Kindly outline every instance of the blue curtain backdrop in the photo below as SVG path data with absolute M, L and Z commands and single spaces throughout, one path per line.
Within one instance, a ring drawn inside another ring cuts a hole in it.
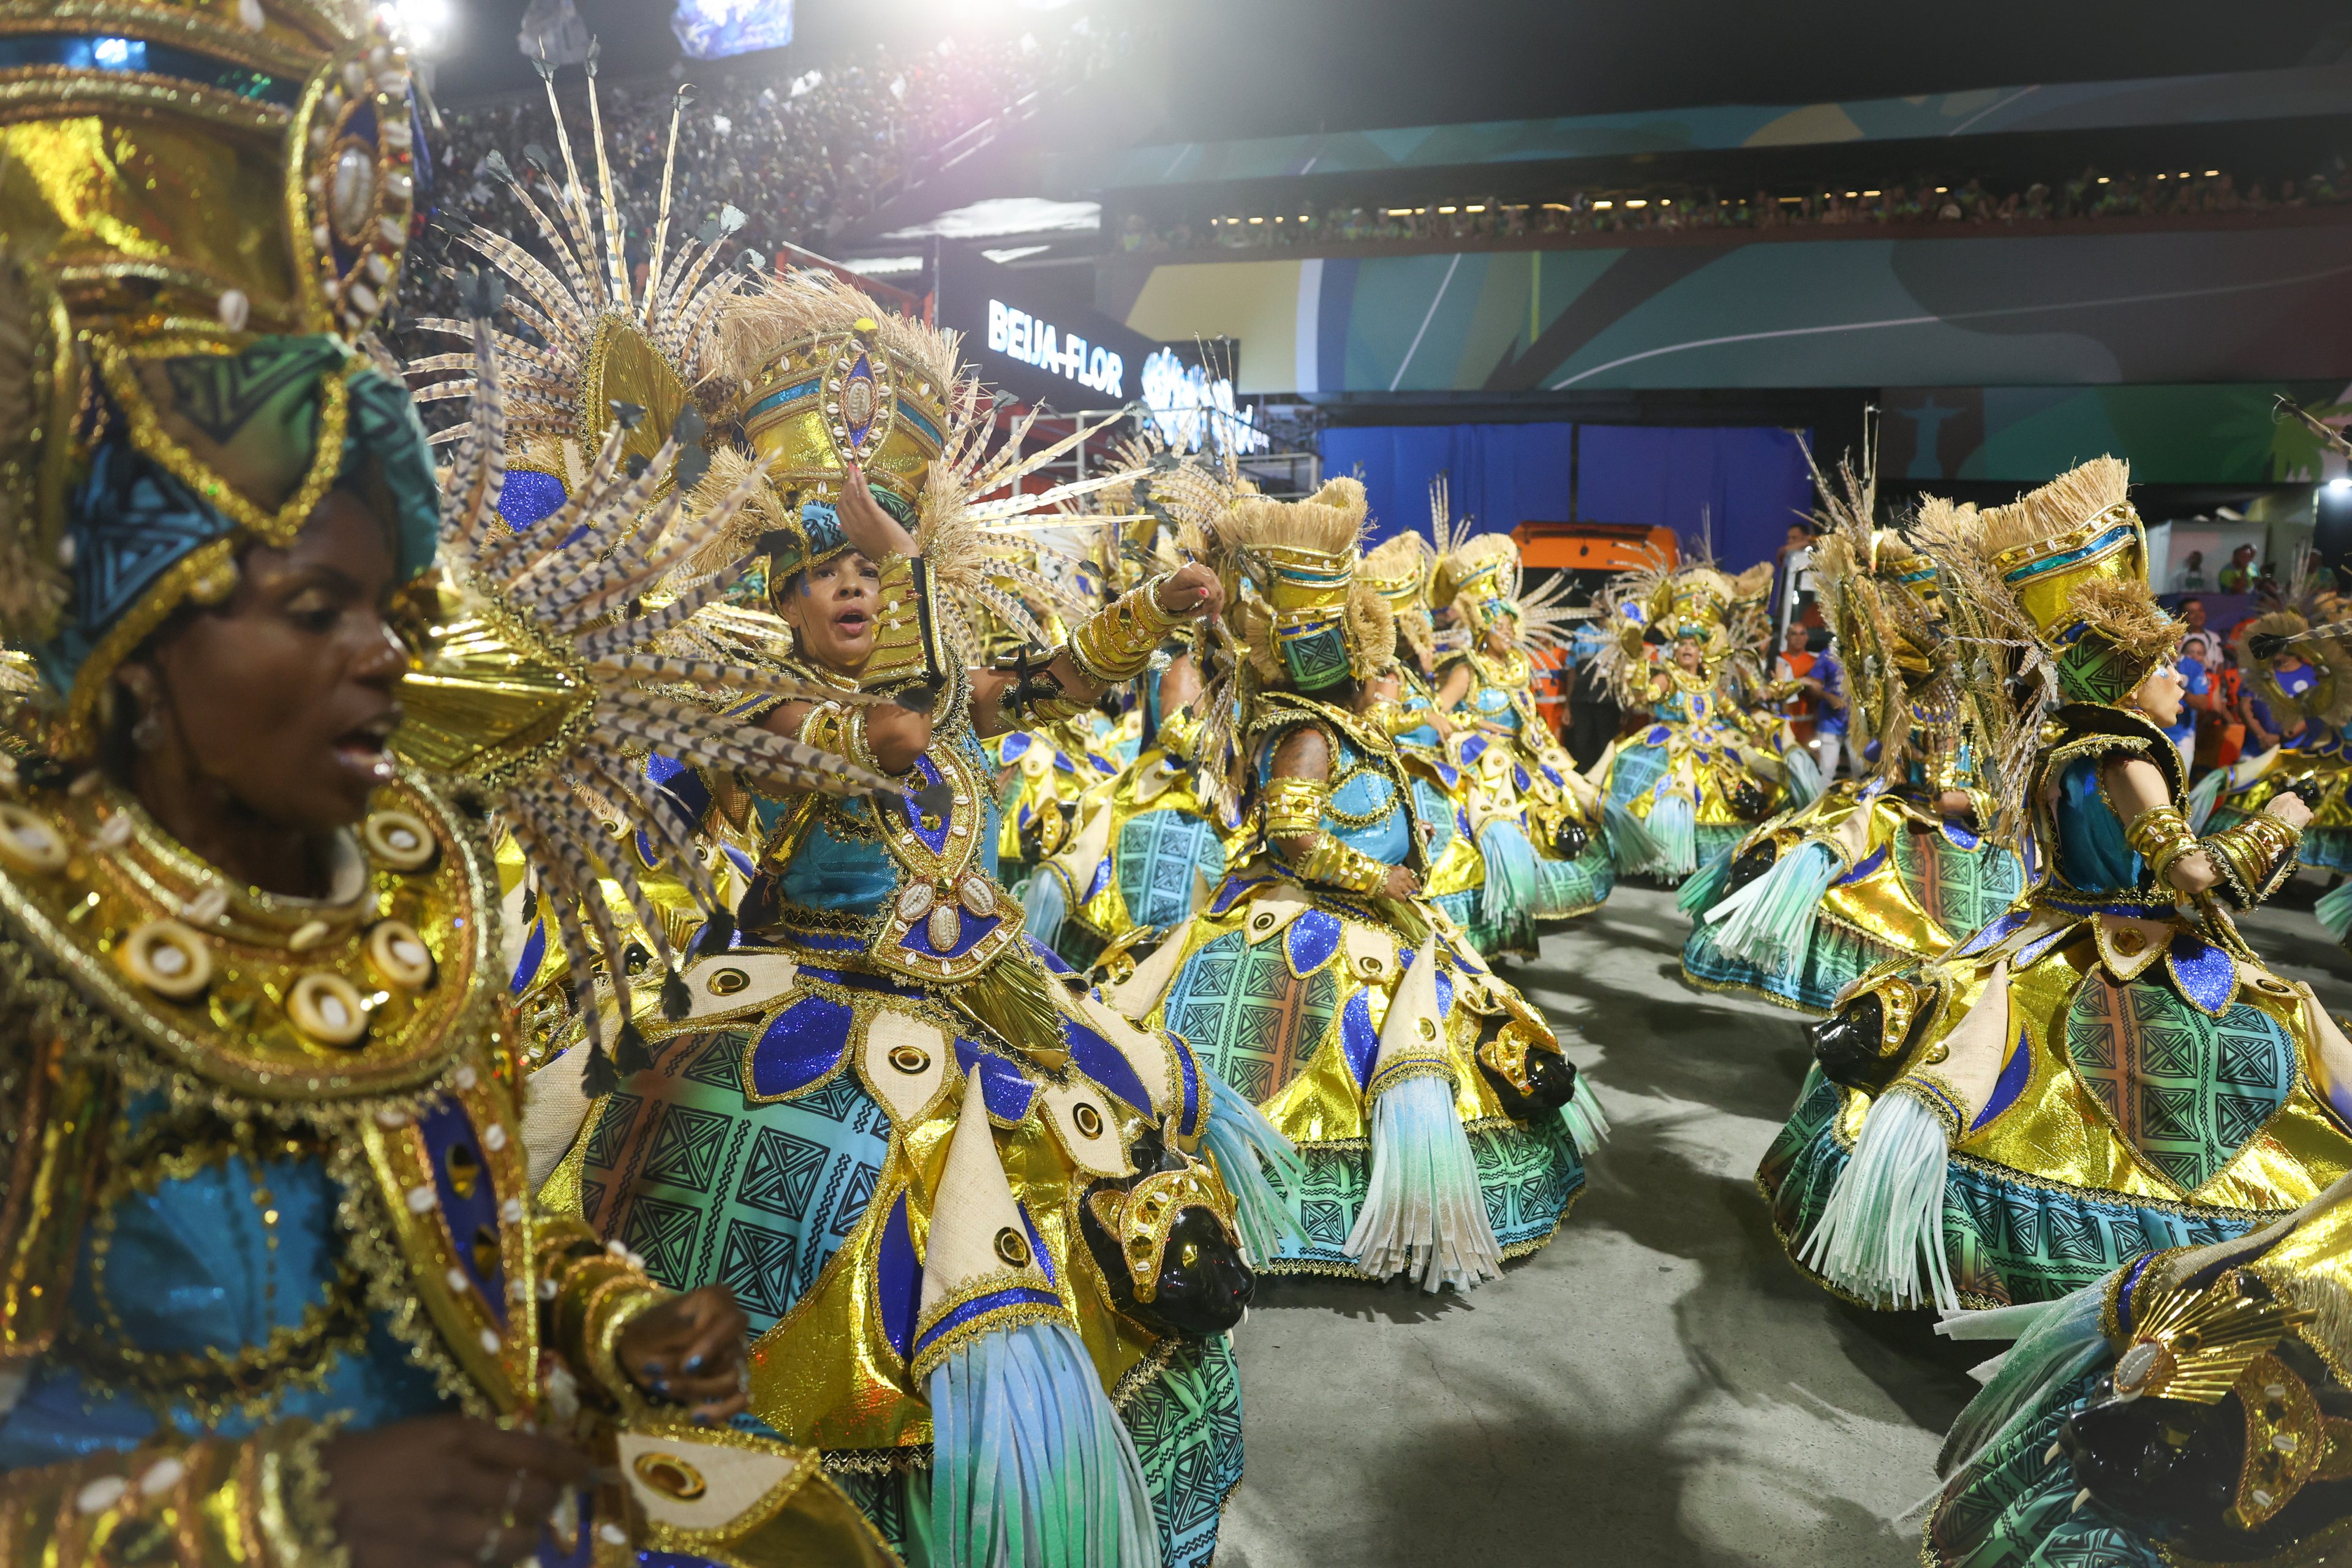
M 1735 571 L 1773 556 L 1790 523 L 1813 506 L 1812 487 L 1797 436 L 1774 427 L 1685 427 L 1583 425 L 1576 440 L 1576 517 L 1581 521 L 1664 525 L 1692 542 L 1704 539 L 1725 567 Z M 1375 538 L 1385 538 L 1403 526 L 1426 527 L 1429 481 L 1440 473 L 1447 474 L 1454 515 L 1469 514 L 1482 529 L 1507 532 L 1522 521 L 1569 520 L 1573 426 L 1566 423 L 1332 427 L 1319 437 L 1326 477 L 1360 472 L 1366 485 Z

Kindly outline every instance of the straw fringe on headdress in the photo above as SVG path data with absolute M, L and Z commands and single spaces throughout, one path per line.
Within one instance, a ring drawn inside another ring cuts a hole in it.
M 2021 498 L 2018 501 L 1982 512 L 1984 549 L 1992 554 L 2040 542 L 2076 528 L 2093 517 L 2126 502 L 2128 490 L 2128 463 L 2107 455 L 2089 461 Z

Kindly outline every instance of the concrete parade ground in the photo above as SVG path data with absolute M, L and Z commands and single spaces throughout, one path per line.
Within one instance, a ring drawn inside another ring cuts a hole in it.
M 1837 1301 L 1796 1273 L 1776 1242 L 1752 1173 L 1794 1098 L 1810 1056 L 1795 1014 L 1688 987 L 1677 963 L 1687 924 L 1667 891 L 1622 885 L 1600 911 L 1545 938 L 1539 960 L 1504 969 L 1552 1019 L 1614 1122 L 1584 1194 L 1551 1245 L 1467 1297 L 1318 1280 L 1268 1281 L 1236 1339 L 1244 1379 L 1246 1479 L 1226 1509 L 1220 1568 L 1434 1568 L 1475 1563 L 1481 1568 L 1903 1568 L 1915 1563 L 1940 1437 L 1977 1387 L 1968 1372 L 2001 1347 L 1953 1344 L 1931 1333 L 1931 1313 L 1878 1314 Z M 2308 912 L 2318 888 L 2305 878 L 2241 927 L 2284 975 L 2314 981 L 2332 1011 L 2352 1013 L 2352 966 Z

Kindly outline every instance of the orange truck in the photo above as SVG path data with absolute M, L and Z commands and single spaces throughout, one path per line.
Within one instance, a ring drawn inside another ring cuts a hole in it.
M 1618 574 L 1656 564 L 1661 560 L 1670 565 L 1679 560 L 1679 540 L 1674 530 L 1665 526 L 1559 521 L 1526 521 L 1512 530 L 1528 588 L 1555 573 L 1569 573 L 1577 584 L 1570 602 L 1589 602 Z M 1534 691 L 1539 712 L 1557 736 L 1567 716 L 1569 676 L 1563 653 L 1547 648 L 1535 655 Z

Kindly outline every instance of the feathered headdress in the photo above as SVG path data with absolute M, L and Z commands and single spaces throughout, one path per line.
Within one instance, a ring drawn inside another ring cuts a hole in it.
M 1034 569 L 1024 531 L 1077 522 L 1059 510 L 1070 501 L 1139 482 L 1140 471 L 1119 465 L 1081 479 L 1029 490 L 1026 481 L 1101 432 L 1109 422 L 1083 426 L 1032 453 L 1024 450 L 1038 413 L 1025 413 L 998 442 L 995 414 L 977 381 L 959 368 L 957 334 L 882 310 L 871 299 L 831 273 L 811 269 L 764 277 L 724 306 L 719 326 L 726 405 L 740 421 L 764 475 L 753 488 L 740 536 L 760 537 L 770 555 L 771 591 L 800 566 L 846 547 L 832 511 L 849 463 L 860 464 L 878 500 L 913 531 L 928 579 L 929 603 L 943 615 L 941 652 L 970 661 L 980 650 L 973 617 L 984 612 L 1040 645 L 1051 640 L 1023 603 L 1024 595 L 1064 614 L 1084 613 L 1066 591 Z M 906 679 L 908 663 L 880 644 L 862 680 L 869 689 Z M 885 579 L 883 619 L 902 598 L 912 621 L 912 584 Z M 1085 517 L 1088 525 L 1118 525 L 1141 514 L 1111 512 Z
M 1475 521 L 1467 515 L 1451 521 L 1447 476 L 1441 473 L 1431 483 L 1432 532 L 1438 542 L 1428 602 L 1437 610 L 1451 606 L 1475 639 L 1507 616 L 1516 628 L 1515 644 L 1523 651 L 1569 648 L 1572 639 L 1570 624 L 1593 618 L 1593 610 L 1569 606 L 1564 602 L 1574 583 L 1563 574 L 1555 575 L 1532 593 L 1525 590 L 1517 542 L 1507 534 L 1476 532 Z
M 1348 678 L 1369 679 L 1393 658 L 1395 623 L 1386 599 L 1360 575 L 1359 542 L 1367 513 L 1362 486 L 1350 477 L 1328 480 L 1314 496 L 1288 503 L 1262 496 L 1241 475 L 1230 454 L 1203 454 L 1151 476 L 1152 508 L 1177 524 L 1179 551 L 1217 572 L 1225 587 L 1226 611 L 1202 633 L 1203 694 L 1192 706 L 1204 718 L 1196 752 L 1204 801 L 1222 815 L 1234 803 L 1233 774 L 1241 756 L 1255 695 L 1272 683 L 1313 692 Z
M 507 275 L 469 271 L 461 281 L 469 317 L 419 324 L 469 339 L 471 353 L 435 355 L 411 366 L 430 398 L 467 398 L 469 416 L 436 438 L 454 449 L 443 482 L 440 580 L 410 626 L 418 658 L 403 691 L 407 717 L 394 744 L 410 760 L 472 784 L 491 801 L 543 886 L 591 1045 L 593 1092 L 649 1061 L 626 1008 L 611 1057 L 592 961 L 596 951 L 615 965 L 624 947 L 607 886 L 629 907 L 667 977 L 660 1003 L 673 1014 L 688 1004 L 667 926 L 637 872 L 636 855 L 688 889 L 713 948 L 730 940 L 733 922 L 684 826 L 646 773 L 655 754 L 784 789 L 858 795 L 899 786 L 831 754 L 730 716 L 725 700 L 746 697 L 837 699 L 839 693 L 781 674 L 771 660 L 733 659 L 704 626 L 752 563 L 747 550 L 720 551 L 761 483 L 757 470 L 742 464 L 723 495 L 698 497 L 711 467 L 690 388 L 713 372 L 715 307 L 739 286 L 733 276 L 702 281 L 719 237 L 713 233 L 666 263 L 667 200 L 645 299 L 633 295 L 602 137 L 597 146 L 601 199 L 592 207 L 558 113 L 565 172 L 551 218 L 516 184 L 557 260 L 562 278 L 502 237 L 474 227 L 459 237 Z M 551 345 L 538 350 L 493 327 L 509 280 L 519 289 L 518 311 Z M 509 453 L 544 453 L 552 440 L 561 457 L 512 487 Z

